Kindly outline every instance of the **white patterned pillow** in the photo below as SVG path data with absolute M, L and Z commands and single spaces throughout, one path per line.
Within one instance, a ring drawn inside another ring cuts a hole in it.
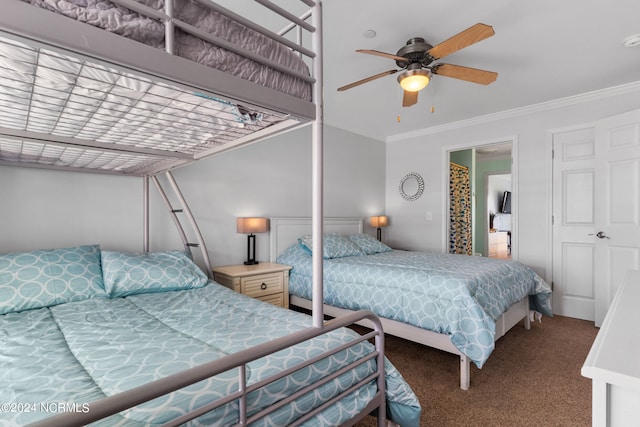
M 0 314 L 14 312 L 51 306 L 68 302 L 82 300 L 97 296 L 105 296 L 100 265 L 100 249 L 98 245 L 89 245 L 69 248 L 25 252 L 0 255 Z
M 390 247 L 373 237 L 367 234 L 359 233 L 361 234 L 354 234 L 348 236 L 350 240 L 354 242 L 365 254 L 369 255 L 377 253 L 393 251 Z
M 129 295 L 195 288 L 206 285 L 208 278 L 198 266 L 194 263 L 185 251 L 175 251 L 144 253 L 126 253 L 110 251 L 102 251 L 102 265 L 105 290 L 110 297 L 120 297 Z
M 323 233 L 323 259 L 329 259 L 353 256 L 360 256 L 364 254 L 357 245 L 345 236 L 335 233 Z M 313 249 L 312 235 L 306 235 L 299 238 L 299 243 L 311 254 Z

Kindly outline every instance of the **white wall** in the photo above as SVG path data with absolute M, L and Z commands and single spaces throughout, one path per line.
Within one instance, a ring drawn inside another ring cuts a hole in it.
M 134 178 L 0 166 L 0 253 L 83 244 L 98 243 L 105 249 L 140 251 L 142 247 L 142 179 Z M 239 263 L 246 259 L 246 235 L 236 234 L 235 218 L 239 216 L 311 216 L 311 128 L 307 126 L 280 136 L 222 154 L 174 171 L 174 175 L 203 233 L 214 266 Z M 325 216 L 368 216 L 385 212 L 385 143 L 328 127 L 325 131 Z M 155 191 L 151 185 L 151 250 L 158 250 L 182 247 L 175 228 Z M 257 238 L 257 260 L 269 260 L 269 234 L 259 234 Z
M 45 248 L 61 247 L 98 243 L 110 248 L 122 250 L 134 250 L 142 247 L 142 180 L 138 178 L 54 171 L 26 168 L 0 166 L 0 253 Z
M 517 157 L 513 161 L 518 163 L 519 176 L 514 180 L 519 223 L 517 231 L 518 259 L 531 266 L 545 278 L 547 273 L 550 249 L 551 175 L 551 154 L 548 139 L 549 130 L 586 123 L 640 107 L 640 101 L 637 93 L 616 94 L 612 92 L 609 96 L 585 96 L 582 102 L 565 102 L 553 108 L 531 108 L 528 113 L 520 115 L 507 115 L 503 118 L 484 122 L 477 121 L 471 125 L 412 137 L 387 143 L 387 212 L 393 224 L 385 231 L 386 241 L 393 246 L 407 249 L 441 251 L 445 244 L 446 199 L 443 195 L 447 173 L 443 159 L 446 150 L 472 144 L 483 144 L 491 141 L 508 140 L 515 136 L 517 143 Z M 420 173 L 426 182 L 423 196 L 416 201 L 408 202 L 401 198 L 397 190 L 401 178 L 407 173 L 414 171 Z M 433 212 L 433 221 L 426 220 L 426 212 Z
M 236 233 L 236 217 L 246 216 L 283 217 L 310 216 L 312 207 L 311 182 L 311 128 L 307 127 L 275 138 L 217 156 L 176 171 L 174 176 L 181 186 L 207 241 L 208 248 L 214 265 L 225 265 L 239 263 L 246 259 L 247 236 Z M 364 217 L 384 212 L 385 160 L 385 143 L 326 126 L 324 134 L 324 194 L 324 216 L 357 216 Z M 258 260 L 269 260 L 269 234 L 257 234 L 256 239 L 256 256 Z M 368 230 L 372 235 L 376 231 Z

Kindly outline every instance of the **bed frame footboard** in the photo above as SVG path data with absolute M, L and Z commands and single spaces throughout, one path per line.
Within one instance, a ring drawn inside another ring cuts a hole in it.
M 163 426 L 177 426 L 235 400 L 239 402 L 239 425 L 247 425 L 270 414 L 300 396 L 339 376 L 342 372 L 374 358 L 377 364 L 377 370 L 359 382 L 298 419 L 292 426 L 302 424 L 342 398 L 375 380 L 377 385 L 377 392 L 373 400 L 356 416 L 348 424 L 352 425 L 370 414 L 378 412 L 378 427 L 383 427 L 386 423 L 386 409 L 384 355 L 384 335 L 381 324 L 376 315 L 369 311 L 358 311 L 325 323 L 322 328 L 312 327 L 187 370 L 121 393 L 90 403 L 88 412 L 77 412 L 63 413 L 32 424 L 34 427 L 81 426 L 94 422 L 203 380 L 233 369 L 238 369 L 239 390 L 229 395 L 186 413 Z M 292 373 L 357 344 L 370 339 L 374 339 L 375 351 L 336 372 L 257 413 L 249 416 L 245 402 L 248 394 Z M 374 327 L 372 331 L 356 339 L 266 378 L 256 383 L 248 385 L 246 375 L 247 364 L 253 361 L 334 330 L 363 321 Z
M 437 333 L 385 318 L 379 318 L 385 333 L 451 353 L 459 356 L 460 364 L 460 388 L 467 391 L 470 386 L 470 376 L 471 372 L 470 359 L 459 351 L 451 342 L 448 335 Z M 514 326 L 524 319 L 524 329 L 530 329 L 529 304 L 527 296 L 515 304 L 496 321 L 496 330 L 495 341 L 503 336 Z M 290 294 L 290 305 L 300 307 L 308 310 L 312 310 L 311 301 L 295 296 Z M 353 312 L 349 310 L 325 305 L 323 310 L 327 315 L 338 317 Z M 356 324 L 371 328 L 373 324 L 368 324 L 366 318 Z

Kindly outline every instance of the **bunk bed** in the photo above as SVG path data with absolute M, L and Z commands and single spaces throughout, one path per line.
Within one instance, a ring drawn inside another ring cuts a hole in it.
M 2 377 L 0 392 L 3 421 L 41 425 L 183 425 L 352 425 L 370 414 L 377 414 L 379 427 L 389 420 L 407 426 L 418 425 L 421 408 L 411 389 L 384 356 L 384 336 L 376 315 L 365 311 L 326 323 L 321 308 L 310 318 L 234 293 L 213 281 L 207 247 L 171 170 L 308 123 L 313 127 L 313 232 L 319 252 L 322 247 L 322 1 L 299 0 L 305 11 L 286 10 L 267 0 L 255 1 L 288 23 L 279 34 L 209 0 L 76 0 L 8 0 L 0 17 L 0 166 L 16 166 L 139 177 L 143 180 L 144 230 L 141 254 L 121 253 L 90 245 L 0 255 L 0 326 Z M 185 246 L 180 251 L 149 252 L 149 183 L 158 189 Z M 372 333 L 361 336 L 344 327 L 366 318 L 377 325 Z M 314 257 L 314 291 L 322 295 L 322 257 Z M 206 274 L 193 261 L 191 250 L 198 246 Z M 184 212 L 192 231 L 189 238 L 181 222 Z M 174 194 L 170 198 L 161 183 L 168 182 Z M 305 38 L 311 38 L 312 49 L 303 47 Z
M 363 232 L 363 218 L 324 218 L 326 235 L 322 254 L 325 259 L 324 270 L 324 312 L 335 317 L 360 309 L 370 310 L 378 315 L 387 333 L 458 355 L 460 359 L 460 387 L 465 390 L 470 387 L 470 362 L 482 368 L 494 349 L 494 342 L 522 320 L 526 329 L 530 329 L 530 310 L 552 316 L 550 304 L 551 289 L 532 269 L 518 262 L 460 255 L 395 250 Z M 292 266 L 289 283 L 290 305 L 311 309 L 310 272 L 311 249 L 310 218 L 271 218 L 271 255 L 274 261 Z

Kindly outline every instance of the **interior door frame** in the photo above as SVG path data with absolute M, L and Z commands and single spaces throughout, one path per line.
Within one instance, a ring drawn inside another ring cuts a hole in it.
M 518 191 L 518 172 L 519 168 L 518 163 L 518 135 L 512 135 L 483 141 L 469 142 L 453 145 L 444 146 L 442 152 L 442 169 L 445 175 L 442 185 L 442 205 L 445 211 L 441 218 L 443 218 L 441 239 L 443 252 L 448 252 L 448 238 L 450 217 L 449 212 L 450 201 L 449 196 L 449 185 L 450 175 L 449 170 L 450 152 L 485 147 L 500 144 L 511 143 L 511 150 L 512 198 L 511 202 L 512 208 L 512 231 L 511 254 L 513 260 L 518 260 Z M 471 196 L 475 199 L 475 194 Z

